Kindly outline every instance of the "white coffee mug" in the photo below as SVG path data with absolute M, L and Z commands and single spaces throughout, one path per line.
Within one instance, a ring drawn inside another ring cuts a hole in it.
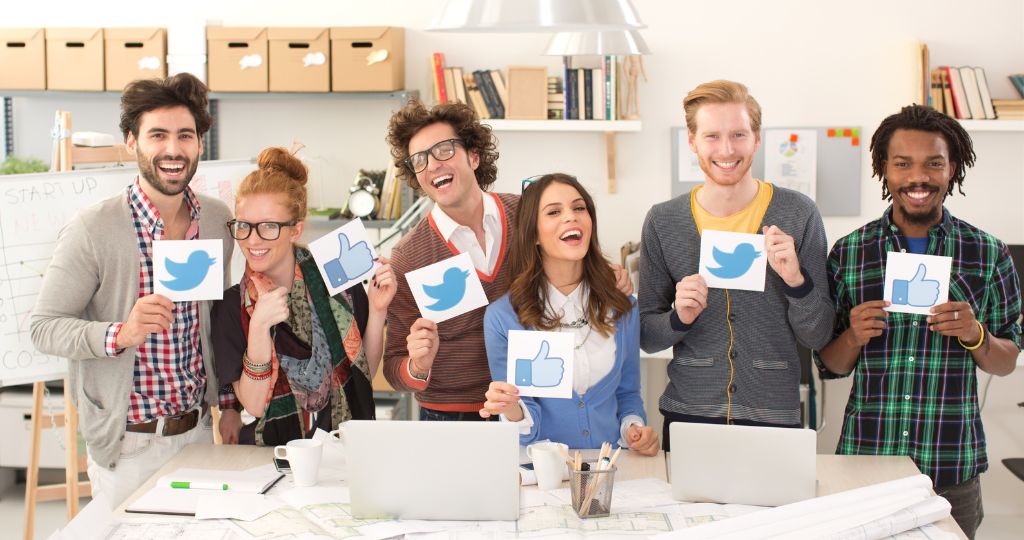
M 275 458 L 288 460 L 293 477 L 294 485 L 298 487 L 308 487 L 316 484 L 323 451 L 322 441 L 310 439 L 296 439 L 289 442 L 285 445 L 276 446 L 274 452 Z
M 332 443 L 342 447 L 344 446 L 344 428 L 340 427 L 328 433 Z
M 568 452 L 568 446 L 562 443 L 546 441 L 532 444 L 527 447 L 527 455 L 532 459 L 539 489 L 546 490 L 559 488 L 562 484 L 567 465 L 564 457 Z

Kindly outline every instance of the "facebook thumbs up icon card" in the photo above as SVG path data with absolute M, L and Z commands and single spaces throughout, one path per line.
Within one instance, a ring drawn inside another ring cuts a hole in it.
M 158 240 L 153 242 L 153 292 L 162 295 L 175 302 L 186 301 L 217 300 L 223 298 L 224 281 L 223 264 L 223 244 L 221 240 L 210 239 L 208 240 Z
M 423 318 L 439 323 L 483 306 L 489 303 L 469 254 L 464 253 L 407 273 L 406 280 Z
M 310 243 L 309 248 L 329 292 L 332 296 L 371 276 L 376 266 L 375 260 L 377 256 L 368 237 L 367 232 L 360 219 L 356 218 L 328 234 Z
M 739 233 L 705 229 L 701 233 L 699 272 L 709 288 L 725 288 L 756 291 L 764 291 L 766 274 L 767 259 L 764 236 L 759 234 Z
M 538 331 L 510 330 L 508 334 L 507 359 L 507 382 L 515 385 L 523 396 L 565 398 L 572 398 L 574 354 L 574 333 Z
M 885 308 L 887 311 L 928 315 L 933 306 L 947 302 L 952 258 L 943 256 L 922 255 L 898 252 L 888 252 L 885 274 L 884 299 L 891 302 L 891 306 Z

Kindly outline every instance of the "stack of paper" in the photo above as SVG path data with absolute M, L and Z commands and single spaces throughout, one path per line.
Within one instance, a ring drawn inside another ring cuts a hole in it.
M 791 539 L 856 538 L 866 540 L 882 538 L 944 519 L 950 515 L 949 502 L 931 493 L 931 481 L 925 474 L 906 478 L 799 502 L 661 535 L 655 538 L 662 540 L 744 539 L 785 538 Z

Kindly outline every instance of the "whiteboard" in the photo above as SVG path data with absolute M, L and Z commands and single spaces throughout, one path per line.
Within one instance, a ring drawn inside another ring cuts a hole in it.
M 110 169 L 97 169 L 56 173 L 0 176 L 0 386 L 61 379 L 67 375 L 67 365 L 64 359 L 40 353 L 32 346 L 29 331 L 30 314 L 54 249 L 58 231 L 68 218 L 79 209 L 124 191 L 137 175 L 137 168 L 133 166 Z M 234 190 L 244 177 L 256 167 L 251 160 L 202 161 L 190 185 L 195 192 L 217 197 L 234 208 Z M 236 248 L 232 276 L 239 276 L 242 262 Z

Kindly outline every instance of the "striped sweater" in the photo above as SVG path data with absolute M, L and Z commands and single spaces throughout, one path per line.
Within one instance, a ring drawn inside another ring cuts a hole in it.
M 412 325 L 420 314 L 405 277 L 406 273 L 446 259 L 458 254 L 456 248 L 445 241 L 428 214 L 393 248 L 391 263 L 397 282 L 398 290 L 388 310 L 387 323 L 388 329 L 383 363 L 386 380 L 398 390 L 413 391 L 420 405 L 434 410 L 472 412 L 482 407 L 486 390 L 491 380 L 484 341 L 483 322 L 486 306 L 474 310 L 438 324 L 439 346 L 428 380 L 424 382 L 410 377 L 408 367 L 407 336 Z M 506 293 L 510 281 L 504 266 L 512 238 L 519 195 L 485 193 L 496 198 L 501 216 L 503 236 L 499 254 L 492 275 L 477 271 L 489 302 L 493 302 Z

